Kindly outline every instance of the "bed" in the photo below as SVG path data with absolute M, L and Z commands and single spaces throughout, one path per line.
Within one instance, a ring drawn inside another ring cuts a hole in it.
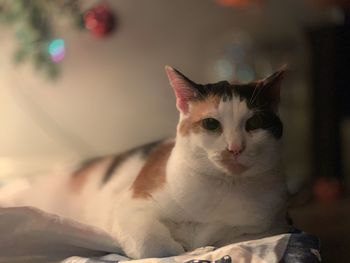
M 219 248 L 213 247 L 204 247 L 182 255 L 166 258 L 134 260 L 127 258 L 114 239 L 106 233 L 94 227 L 82 224 L 72 220 L 54 215 L 32 207 L 11 207 L 7 208 L 0 208 L 0 262 L 10 263 L 15 262 L 38 263 L 42 262 L 87 263 L 106 263 L 127 262 L 149 263 L 154 262 L 171 263 L 175 262 L 198 263 L 274 263 L 317 263 L 321 262 L 320 249 L 320 243 L 317 238 L 301 231 L 293 230 L 292 232 L 256 240 L 252 240 L 234 244 Z

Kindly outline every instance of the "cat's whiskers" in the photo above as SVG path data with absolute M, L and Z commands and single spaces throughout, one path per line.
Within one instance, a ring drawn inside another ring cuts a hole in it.
M 208 160 L 209 158 L 207 154 L 205 153 L 198 153 L 193 157 L 197 160 Z
M 253 105 L 253 104 L 260 93 L 262 89 L 262 82 L 258 82 L 255 87 L 253 91 L 253 93 L 249 101 L 249 105 Z

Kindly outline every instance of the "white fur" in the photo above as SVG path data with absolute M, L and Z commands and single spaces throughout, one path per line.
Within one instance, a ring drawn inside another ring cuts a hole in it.
M 32 204 L 42 208 L 104 229 L 117 239 L 128 256 L 135 258 L 156 257 L 175 255 L 201 246 L 212 245 L 220 246 L 245 239 L 254 238 L 280 231 L 284 226 L 283 217 L 286 195 L 286 189 L 284 179 L 279 168 L 279 142 L 265 131 L 259 130 L 249 133 L 244 130 L 245 121 L 252 115 L 245 102 L 234 97 L 232 101 L 220 102 L 218 109 L 213 109 L 207 114 L 221 121 L 224 132 L 220 135 L 214 135 L 204 132 L 183 136 L 178 132 L 175 146 L 167 163 L 165 187 L 156 190 L 150 199 L 133 198 L 130 188 L 145 162 L 138 153 L 130 157 L 117 169 L 110 182 L 101 188 L 101 178 L 105 170 L 103 166 L 89 176 L 89 181 L 78 195 L 67 190 L 69 175 L 58 174 L 42 183 L 34 190 L 29 190 L 19 204 Z M 250 168 L 241 174 L 233 174 L 219 163 L 219 156 L 229 143 L 245 143 L 246 148 L 237 160 Z M 186 119 L 187 115 L 181 114 L 180 121 Z

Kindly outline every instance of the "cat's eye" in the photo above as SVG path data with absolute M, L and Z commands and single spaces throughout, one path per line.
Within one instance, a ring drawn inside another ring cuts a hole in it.
M 262 116 L 254 115 L 246 121 L 246 123 L 245 127 L 246 131 L 252 131 L 263 127 L 263 119 L 260 117 Z
M 219 121 L 213 118 L 207 118 L 202 120 L 202 127 L 207 130 L 212 131 L 220 131 L 221 129 L 221 125 Z

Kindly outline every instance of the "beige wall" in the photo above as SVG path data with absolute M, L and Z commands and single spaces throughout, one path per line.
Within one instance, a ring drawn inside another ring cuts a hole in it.
M 19 163 L 23 164 L 24 160 L 36 160 L 34 165 L 22 165 L 22 170 L 48 166 L 53 162 L 86 156 L 117 152 L 131 146 L 174 134 L 177 117 L 173 95 L 164 73 L 164 65 L 168 64 L 176 66 L 198 82 L 219 81 L 218 77 L 212 72 L 212 64 L 217 55 L 221 44 L 237 31 L 248 31 L 256 41 L 285 38 L 295 39 L 296 46 L 291 55 L 292 65 L 298 72 L 292 79 L 297 81 L 299 89 L 307 89 L 307 49 L 299 25 L 303 21 L 307 23 L 328 20 L 328 14 L 317 14 L 301 9 L 299 1 L 272 1 L 272 6 L 265 10 L 236 11 L 228 8 L 219 7 L 210 0 L 161 0 L 141 1 L 120 0 L 109 2 L 120 18 L 120 28 L 112 35 L 105 39 L 96 39 L 90 36 L 88 32 L 80 32 L 63 25 L 57 35 L 66 39 L 67 55 L 62 65 L 62 77 L 55 82 L 47 81 L 27 64 L 15 68 L 10 61 L 13 48 L 13 30 L 3 28 L 1 32 L 0 87 L 0 159 L 0 174 L 17 169 Z M 284 113 L 291 116 L 286 122 L 294 120 L 292 109 L 299 110 L 299 115 L 307 112 L 308 102 L 308 92 L 304 92 L 306 107 L 291 106 Z M 293 101 L 299 102 L 294 91 L 286 91 L 287 104 L 293 105 Z M 304 127 L 293 131 L 303 142 L 307 139 Z M 307 116 L 304 121 L 307 125 Z

